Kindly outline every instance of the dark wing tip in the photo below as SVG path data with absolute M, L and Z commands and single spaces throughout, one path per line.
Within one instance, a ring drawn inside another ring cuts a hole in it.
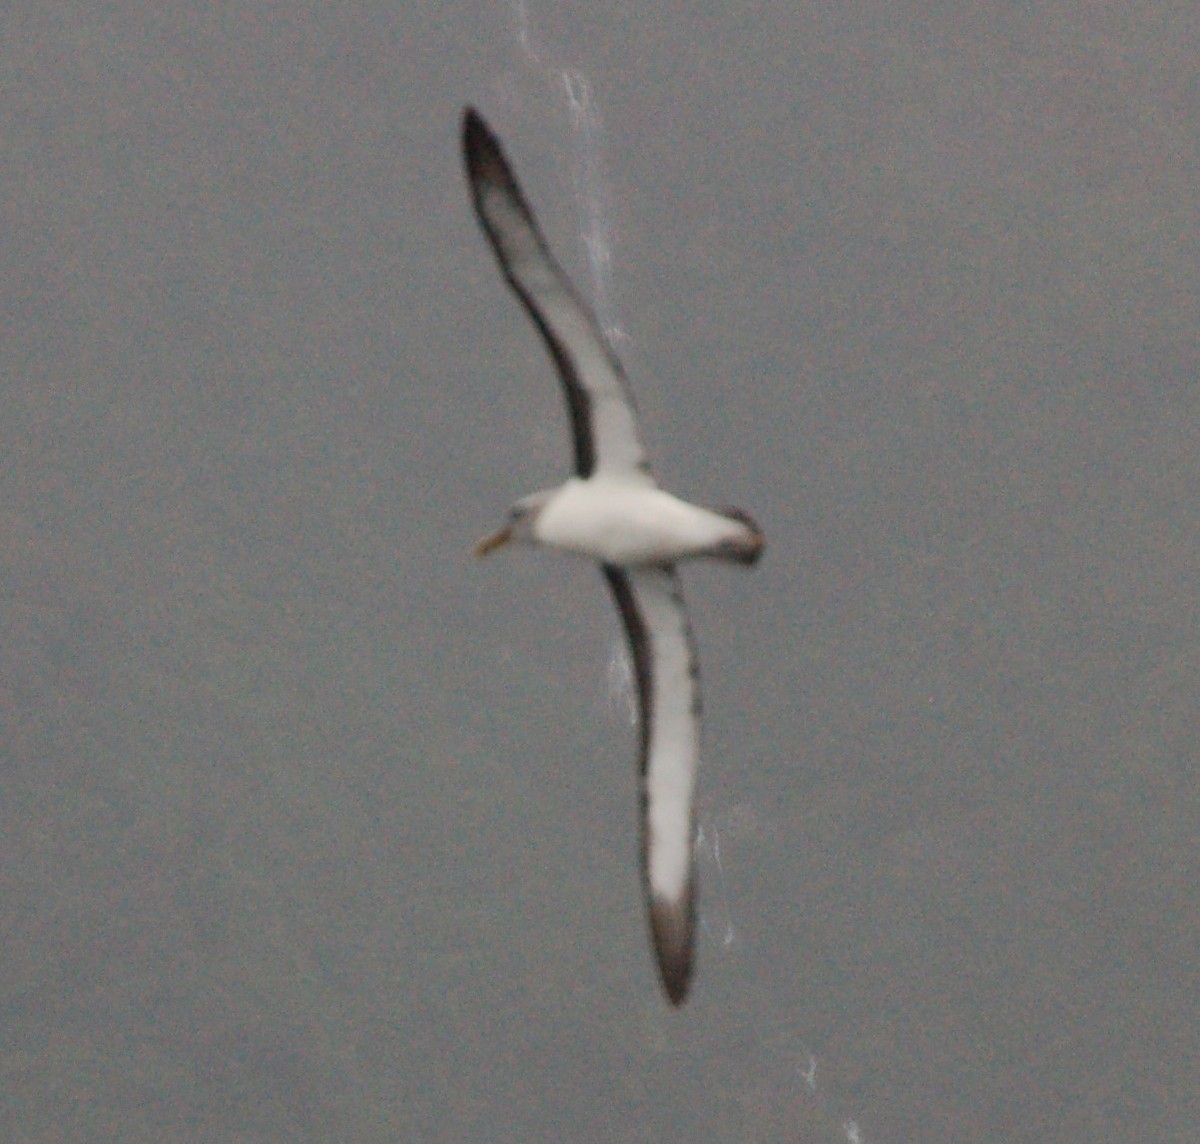
M 672 1005 L 679 1006 L 686 1000 L 693 971 L 694 933 L 694 894 L 690 886 L 682 901 L 673 902 L 661 897 L 652 898 L 650 904 L 650 923 L 659 972 L 665 993 Z
M 474 148 L 477 140 L 491 136 L 490 129 L 481 114 L 472 105 L 468 105 L 463 108 L 462 121 L 462 134 L 464 150 L 468 152 Z
M 486 121 L 474 107 L 466 106 L 462 118 L 462 148 L 471 180 L 474 184 L 482 177 L 494 177 L 494 170 L 505 168 L 499 143 Z
M 516 180 L 499 140 L 481 114 L 474 107 L 466 106 L 462 119 L 462 145 L 467 174 L 477 214 L 500 258 L 505 274 L 511 278 L 510 260 L 514 253 L 505 249 L 515 239 L 504 237 L 497 231 L 492 210 L 486 206 L 487 191 L 497 189 L 522 218 L 525 225 L 533 232 L 532 241 L 541 246 L 545 257 L 549 258 L 532 213 Z

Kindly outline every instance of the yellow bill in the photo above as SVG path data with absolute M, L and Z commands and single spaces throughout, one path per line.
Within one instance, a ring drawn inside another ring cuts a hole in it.
M 474 551 L 477 558 L 481 558 L 510 541 L 512 531 L 511 526 L 507 524 L 497 531 L 479 541 Z

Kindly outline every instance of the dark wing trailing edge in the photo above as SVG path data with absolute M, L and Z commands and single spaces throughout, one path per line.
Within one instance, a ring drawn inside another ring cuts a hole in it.
M 667 565 L 623 568 L 605 564 L 602 569 L 623 621 L 633 659 L 640 718 L 640 791 L 642 834 L 642 870 L 653 943 L 664 990 L 672 1004 L 679 1005 L 686 999 L 693 968 L 696 898 L 696 879 L 694 865 L 696 779 L 699 759 L 700 700 L 697 660 L 676 571 Z
M 576 474 L 585 479 L 598 470 L 650 475 L 623 369 L 592 314 L 553 257 L 495 135 L 477 111 L 468 107 L 463 114 L 462 141 L 468 179 L 477 216 L 495 253 L 505 278 L 524 306 L 553 359 L 565 391 L 571 426 Z

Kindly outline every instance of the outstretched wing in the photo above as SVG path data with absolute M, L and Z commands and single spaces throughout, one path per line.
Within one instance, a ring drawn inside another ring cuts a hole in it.
M 699 759 L 700 701 L 697 657 L 677 575 L 672 566 L 624 568 L 606 564 L 602 568 L 623 621 L 634 662 L 640 717 L 642 864 L 651 932 L 662 983 L 669 1000 L 677 1006 L 685 1000 L 692 974 L 696 904 L 696 879 L 694 864 L 696 779 Z
M 599 471 L 649 480 L 649 468 L 622 366 L 591 313 L 551 254 L 499 143 L 480 114 L 468 107 L 463 116 L 462 140 L 467 173 L 476 213 L 507 281 L 521 301 L 550 352 L 565 391 L 571 424 L 576 474 L 585 479 Z

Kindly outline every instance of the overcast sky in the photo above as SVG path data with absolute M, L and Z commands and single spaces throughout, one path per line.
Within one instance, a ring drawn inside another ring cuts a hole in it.
M 1194 1138 L 1200 1119 L 1196 882 L 1200 359 L 1200 27 L 1192 4 L 755 4 L 207 4 L 11 5 L 1 20 L 0 388 L 0 1136 L 13 1141 L 767 1140 L 1171 1142 Z M 469 101 L 496 127 L 556 251 L 617 332 L 659 476 L 684 496 L 751 509 L 769 536 L 760 568 L 686 570 L 705 688 L 701 940 L 692 1001 L 670 1012 L 654 978 L 638 878 L 635 756 L 618 625 L 597 572 L 584 562 L 518 550 L 476 564 L 470 549 L 517 497 L 567 475 L 566 416 L 551 367 L 472 219 L 458 155 L 458 116 Z

